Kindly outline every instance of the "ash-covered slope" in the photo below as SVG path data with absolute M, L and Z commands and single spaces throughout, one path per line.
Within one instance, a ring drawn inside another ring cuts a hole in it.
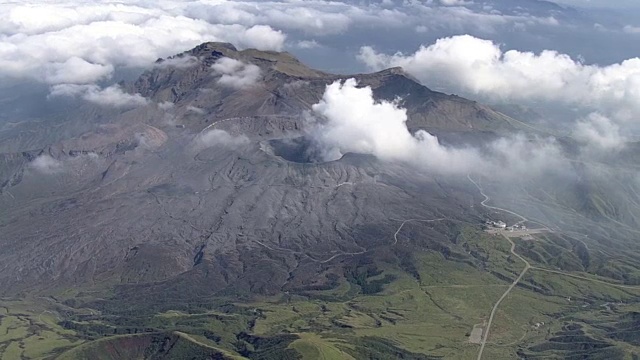
M 349 77 L 328 74 L 307 68 L 289 54 L 250 50 L 238 51 L 229 44 L 207 43 L 171 59 L 161 61 L 126 88 L 151 100 L 149 105 L 121 111 L 78 108 L 79 114 L 94 114 L 86 120 L 94 130 L 51 143 L 41 149 L 2 154 L 0 221 L 0 287 L 3 295 L 28 291 L 45 292 L 72 286 L 107 288 L 116 285 L 135 286 L 140 294 L 172 292 L 179 297 L 237 292 L 245 294 L 272 293 L 297 287 L 326 286 L 355 258 L 392 250 L 393 234 L 401 222 L 409 218 L 436 219 L 440 222 L 478 221 L 469 204 L 472 200 L 465 179 L 443 185 L 434 177 L 407 168 L 380 163 L 373 157 L 351 154 L 331 163 L 295 163 L 283 158 L 269 142 L 295 133 L 304 126 L 302 113 L 319 101 L 328 83 Z M 397 68 L 376 73 L 353 75 L 361 85 L 371 86 L 378 99 L 400 99 L 409 111 L 411 127 L 455 131 L 484 130 L 507 131 L 514 129 L 511 119 L 474 102 L 428 90 Z M 225 86 L 211 65 L 224 57 L 260 67 L 255 86 L 243 88 Z M 423 223 L 426 235 L 414 246 L 448 249 L 447 225 Z M 207 128 L 229 130 L 231 140 L 202 144 L 198 133 Z
M 150 291 L 184 297 L 231 292 L 272 294 L 295 286 L 327 285 L 326 272 L 338 271 L 357 255 L 391 250 L 394 232 L 402 221 L 410 218 L 462 220 L 478 218 L 465 211 L 472 198 L 451 184 L 445 187 L 426 177 L 418 179 L 410 169 L 385 166 L 367 156 L 349 155 L 336 162 L 316 164 L 292 163 L 264 151 L 258 142 L 235 148 L 215 146 L 194 154 L 185 151 L 183 141 L 170 138 L 167 142 L 155 150 L 141 146 L 105 157 L 76 156 L 63 160 L 64 170 L 44 175 L 31 168 L 25 169 L 22 180 L 6 190 L 11 196 L 3 196 L 1 276 L 0 281 L 4 294 L 33 290 L 54 290 L 67 287 L 127 284 Z M 420 239 L 420 247 L 447 248 L 449 238 L 425 223 L 426 236 Z M 148 293 L 138 290 L 125 292 L 127 296 Z

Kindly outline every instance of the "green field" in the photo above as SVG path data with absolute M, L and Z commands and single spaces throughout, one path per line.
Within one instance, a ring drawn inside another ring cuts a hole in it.
M 324 338 L 320 335 L 307 333 L 299 333 L 300 339 L 291 343 L 290 348 L 294 349 L 301 354 L 302 359 L 335 360 L 341 359 L 350 360 L 355 359 L 347 353 L 341 350 L 340 348 L 350 348 L 349 344 L 343 341 L 337 341 L 333 339 Z
M 42 359 L 50 357 L 61 351 L 81 344 L 83 340 L 79 339 L 75 332 L 65 329 L 59 325 L 60 314 L 49 309 L 47 302 L 31 302 L 0 300 L 0 358 L 9 360 L 14 359 L 18 360 L 23 358 L 32 359 Z
M 231 298 L 217 299 L 215 303 L 126 316 L 113 316 L 82 307 L 72 308 L 51 299 L 0 302 L 0 354 L 2 359 L 51 359 L 64 352 L 62 359 L 78 359 L 107 351 L 115 346 L 123 348 L 122 356 L 104 358 L 115 359 L 160 351 L 157 344 L 168 341 L 176 344 L 176 350 L 164 358 L 213 354 L 231 359 L 396 359 L 429 359 L 433 358 L 476 359 L 480 345 L 468 342 L 473 326 L 486 326 L 491 309 L 524 267 L 524 263 L 510 252 L 510 244 L 504 237 L 489 234 L 467 227 L 457 235 L 458 245 L 472 256 L 471 260 L 449 257 L 431 250 L 411 253 L 411 266 L 393 260 L 368 262 L 351 270 L 330 289 L 308 290 L 244 301 Z M 546 235 L 537 237 L 534 244 L 515 238 L 516 249 L 527 247 L 544 256 L 537 258 L 530 250 L 526 256 L 533 266 L 497 308 L 483 358 L 488 359 L 507 359 L 525 356 L 559 358 L 588 355 L 597 358 L 625 359 L 640 354 L 640 288 L 622 286 L 615 280 L 587 272 L 563 270 L 545 258 L 544 251 L 552 253 L 564 240 Z M 577 260 L 567 253 L 564 264 L 574 264 Z

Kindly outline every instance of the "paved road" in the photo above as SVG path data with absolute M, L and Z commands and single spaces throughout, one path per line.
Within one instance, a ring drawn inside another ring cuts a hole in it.
M 331 261 L 338 257 L 345 256 L 354 256 L 364 254 L 370 250 L 364 249 L 362 251 L 354 252 L 342 252 L 335 254 L 328 258 L 324 260 L 319 260 L 312 257 L 305 253 L 289 249 L 271 246 L 264 243 L 256 239 L 252 239 L 253 241 L 266 248 L 273 251 L 278 251 L 287 252 L 299 255 L 304 256 L 315 262 L 320 263 L 326 263 Z M 404 220 L 393 235 L 393 242 L 390 246 L 395 246 L 398 241 L 397 237 L 400 232 L 406 223 L 411 222 L 433 222 L 442 221 L 446 218 L 439 218 L 437 219 L 414 219 Z M 344 183 L 337 185 L 340 186 L 352 183 Z
M 198 136 L 202 135 L 203 133 L 219 124 L 226 122 L 233 121 L 252 119 L 261 118 L 296 118 L 299 116 L 283 115 L 278 115 L 275 114 L 271 115 L 263 115 L 253 116 L 235 117 L 227 118 L 216 121 L 207 126 L 199 132 Z
M 394 234 L 394 241 L 392 245 L 393 246 L 397 244 L 398 240 L 397 236 L 400 232 L 406 223 L 411 222 L 431 222 L 442 221 L 446 219 L 444 218 L 440 218 L 436 219 L 427 220 L 423 219 L 410 219 L 402 221 L 402 223 Z
M 562 275 L 579 279 L 584 280 L 601 283 L 607 285 L 614 287 L 621 288 L 625 289 L 640 290 L 640 285 L 629 285 L 613 283 L 602 280 L 591 278 L 586 277 L 565 272 L 561 271 L 532 266 L 530 270 L 534 270 L 546 272 Z
M 493 307 L 486 327 L 483 333 L 481 344 L 477 359 L 481 360 L 483 353 L 489 334 L 492 323 L 498 308 L 501 303 L 517 285 L 531 267 L 530 263 L 524 258 L 515 252 L 515 244 L 506 234 L 502 233 L 503 237 L 511 244 L 510 252 L 524 263 L 525 267 L 516 279 L 512 283 L 498 300 Z M 480 193 L 485 198 L 481 203 L 481 205 L 487 208 L 501 211 L 509 213 L 521 219 L 518 224 L 528 221 L 528 219 L 521 215 L 509 210 L 487 205 L 485 203 L 491 199 L 482 190 L 478 183 L 473 180 L 468 174 L 466 178 L 476 186 Z
M 548 232 L 548 230 L 546 229 L 538 229 L 516 230 L 494 229 L 489 229 L 485 232 L 492 234 L 499 234 L 504 235 L 508 237 L 521 237 L 523 236 L 536 234 Z
M 517 223 L 518 224 L 528 221 L 528 219 L 512 211 L 498 207 L 490 206 L 485 204 L 490 200 L 490 197 L 485 194 L 482 189 L 477 182 L 472 179 L 468 174 L 467 176 L 468 180 L 474 184 L 479 191 L 481 195 L 485 198 L 480 204 L 484 207 L 491 209 L 500 211 L 508 213 L 513 215 L 521 219 L 522 220 Z
M 507 296 L 529 270 L 534 270 L 547 272 L 600 283 L 615 287 L 626 289 L 640 290 L 640 286 L 628 285 L 611 283 L 603 280 L 594 279 L 560 271 L 554 270 L 531 266 L 529 262 L 522 256 L 515 252 L 515 243 L 508 237 L 509 232 L 500 232 L 503 236 L 511 245 L 510 252 L 524 263 L 525 267 L 520 274 L 509 287 L 496 303 L 492 309 L 488 323 L 484 332 L 479 353 L 478 354 L 477 360 L 481 360 L 488 337 L 491 325 L 496 312 L 500 304 Z M 469 175 L 467 175 L 468 179 L 477 187 L 481 195 L 485 198 L 481 203 L 481 205 L 487 208 L 506 212 L 516 216 L 522 220 L 519 223 L 531 221 L 521 215 L 509 210 L 487 205 L 485 203 L 491 199 L 482 190 L 478 183 L 473 180 Z M 539 224 L 545 226 L 545 230 L 552 231 L 543 224 Z
M 477 359 L 481 360 L 482 356 L 488 337 L 491 326 L 496 313 L 498 308 L 501 303 L 509 294 L 522 278 L 531 267 L 530 263 L 525 259 L 521 256 L 515 252 L 515 244 L 510 238 L 503 234 L 503 237 L 508 240 L 511 245 L 510 252 L 524 262 L 525 266 L 520 274 L 512 283 L 498 300 L 493 307 L 486 327 L 483 334 L 480 351 L 479 351 Z

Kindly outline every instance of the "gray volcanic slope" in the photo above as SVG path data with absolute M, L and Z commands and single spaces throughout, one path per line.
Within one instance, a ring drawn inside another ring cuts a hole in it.
M 271 294 L 281 291 L 330 286 L 333 278 L 352 263 L 371 256 L 401 259 L 412 247 L 431 248 L 450 256 L 464 256 L 448 252 L 453 224 L 481 220 L 469 204 L 478 196 L 465 179 L 441 179 L 396 165 L 383 164 L 368 155 L 348 154 L 336 162 L 306 163 L 282 138 L 297 137 L 304 124 L 301 114 L 321 98 L 326 85 L 342 77 L 309 69 L 288 54 L 235 49 L 230 44 L 206 43 L 177 57 L 198 59 L 188 66 L 177 66 L 178 60 L 162 60 L 125 88 L 153 100 L 149 105 L 125 111 L 101 109 L 84 104 L 68 104 L 69 113 L 46 124 L 2 128 L 0 135 L 10 143 L 0 154 L 0 296 L 22 293 L 50 293 L 68 287 L 101 289 L 115 287 L 118 296 L 131 299 L 169 293 L 177 300 L 217 294 Z M 394 99 L 401 95 L 410 116 L 409 126 L 450 134 L 476 131 L 477 136 L 491 137 L 518 129 L 518 122 L 475 102 L 431 91 L 396 68 L 372 74 L 355 75 L 361 85 L 370 85 L 378 99 Z M 241 90 L 221 86 L 210 65 L 223 55 L 257 65 L 263 70 L 259 87 Z M 220 128 L 249 139 L 217 143 L 203 150 L 197 134 L 206 128 Z M 401 222 L 410 219 L 441 219 L 437 222 L 415 224 L 418 235 L 394 245 L 394 234 Z M 45 155 L 54 164 L 45 168 L 34 165 L 34 158 Z M 171 101 L 172 107 L 165 111 L 155 104 Z M 26 130 L 34 137 L 23 142 Z M 82 134 L 72 127 L 81 122 Z

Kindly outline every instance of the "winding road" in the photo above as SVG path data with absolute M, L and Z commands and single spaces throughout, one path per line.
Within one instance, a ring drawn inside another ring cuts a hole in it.
M 369 251 L 371 251 L 367 249 L 363 249 L 362 251 L 354 252 L 342 252 L 335 254 L 328 258 L 324 260 L 319 260 L 312 257 L 309 254 L 302 252 L 284 248 L 270 246 L 256 239 L 251 239 L 256 243 L 270 250 L 275 251 L 287 252 L 290 253 L 307 257 L 312 261 L 323 264 L 331 261 L 338 257 L 343 256 L 354 256 L 363 254 Z M 398 235 L 406 223 L 411 222 L 433 222 L 446 220 L 446 218 L 440 218 L 436 219 L 410 219 L 402 221 L 402 222 L 396 231 L 393 236 L 393 242 L 390 246 L 395 246 L 398 242 Z M 339 186 L 347 183 L 344 183 L 337 186 Z
M 392 246 L 396 245 L 398 241 L 397 237 L 400 232 L 406 223 L 411 222 L 431 222 L 442 221 L 446 219 L 444 218 L 440 218 L 436 219 L 427 220 L 423 219 L 410 219 L 402 221 L 402 223 L 394 234 L 394 241 L 392 244 Z
M 502 234 L 505 239 L 511 244 L 510 252 L 525 264 L 524 268 L 516 279 L 511 284 L 495 304 L 492 308 L 488 322 L 483 332 L 480 349 L 476 360 L 481 360 L 487 341 L 492 323 L 498 308 L 501 303 L 517 285 L 527 272 L 532 267 L 527 260 L 515 252 L 515 243 L 506 235 Z M 490 197 L 484 193 L 482 189 L 477 182 L 472 179 L 468 174 L 467 176 L 468 180 L 473 183 L 485 199 L 480 204 L 484 207 L 491 209 L 505 212 L 513 215 L 521 219 L 517 224 L 523 223 L 528 221 L 528 219 L 521 215 L 509 210 L 497 207 L 486 205 L 486 202 L 490 200 Z
M 245 116 L 241 117 L 234 117 L 222 119 L 215 121 L 204 128 L 200 131 L 196 137 L 203 135 L 206 131 L 214 127 L 219 124 L 226 122 L 232 121 L 252 119 L 259 118 L 287 118 L 291 119 L 294 118 L 298 118 L 298 116 L 286 115 L 272 114 L 270 115 Z
M 602 280 L 581 276 L 561 271 L 532 266 L 530 270 L 535 270 L 562 275 L 578 279 L 595 282 L 623 289 L 640 290 L 640 285 L 632 285 L 618 284 L 609 282 Z
M 468 175 L 467 176 L 468 180 L 474 184 L 479 191 L 481 195 L 485 198 L 480 204 L 484 207 L 491 209 L 500 211 L 508 213 L 513 215 L 521 219 L 517 224 L 520 224 L 529 220 L 521 215 L 509 210 L 497 207 L 486 205 L 486 202 L 490 200 L 490 197 L 485 194 L 479 184 L 475 181 Z
M 487 341 L 492 323 L 498 308 L 501 303 L 515 287 L 529 270 L 534 270 L 547 272 L 566 276 L 578 279 L 597 282 L 611 286 L 626 289 L 640 290 L 640 286 L 616 284 L 601 280 L 589 278 L 560 271 L 533 266 L 522 256 L 515 252 L 515 242 L 502 232 L 502 236 L 511 244 L 510 253 L 517 257 L 526 265 L 518 276 L 498 300 L 493 307 L 485 330 L 484 330 L 480 349 L 476 360 L 481 360 Z M 482 206 L 490 209 L 502 211 L 514 215 L 521 219 L 518 224 L 529 221 L 537 223 L 545 227 L 546 230 L 551 231 L 546 225 L 530 220 L 523 216 L 507 209 L 486 205 L 486 203 L 491 198 L 485 194 L 477 182 L 467 175 L 467 178 L 476 186 L 480 193 L 485 198 L 481 203 Z
M 525 266 L 520 274 L 512 283 L 498 300 L 493 307 L 485 330 L 484 330 L 480 348 L 477 359 L 480 360 L 482 356 L 488 337 L 491 326 L 496 313 L 498 308 L 501 303 L 509 294 L 518 283 L 521 280 L 528 270 L 532 268 L 529 262 L 525 259 L 515 252 L 515 244 L 510 238 L 503 234 L 503 236 L 508 240 L 511 245 L 510 252 L 524 262 Z

